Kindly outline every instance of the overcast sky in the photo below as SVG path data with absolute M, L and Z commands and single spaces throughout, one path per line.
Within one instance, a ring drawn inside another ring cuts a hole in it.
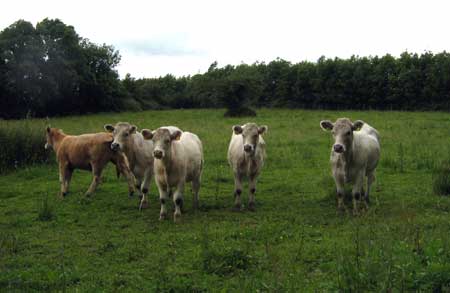
M 294 62 L 306 60 L 315 61 L 321 56 L 345 58 L 354 55 L 362 56 L 392 54 L 397 56 L 405 50 L 420 53 L 426 51 L 439 52 L 450 49 L 450 6 L 443 1 L 350 0 L 266 1 L 225 0 L 193 1 L 186 0 L 142 1 L 125 0 L 119 1 L 80 0 L 2 1 L 0 12 L 0 28 L 2 30 L 20 18 L 35 24 L 46 17 L 60 19 L 67 24 L 74 26 L 79 35 L 97 43 L 111 44 L 121 52 L 122 60 L 118 68 L 121 77 L 128 73 L 135 77 L 153 77 L 170 73 L 179 76 L 205 72 L 212 62 L 218 61 L 220 67 L 227 64 L 252 63 L 256 61 L 270 61 L 278 57 Z

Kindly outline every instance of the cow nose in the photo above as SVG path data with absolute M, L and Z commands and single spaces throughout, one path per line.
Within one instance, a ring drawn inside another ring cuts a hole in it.
M 154 157 L 159 159 L 162 158 L 163 154 L 162 151 L 158 150 L 155 150 L 153 153 Z
M 333 147 L 333 148 L 336 153 L 341 153 L 345 150 L 344 149 L 343 145 L 339 144 L 335 144 Z
M 114 151 L 118 150 L 119 148 L 119 144 L 117 143 L 112 143 L 111 145 L 111 149 Z
M 252 150 L 252 146 L 248 144 L 244 145 L 244 151 L 247 152 L 251 152 Z

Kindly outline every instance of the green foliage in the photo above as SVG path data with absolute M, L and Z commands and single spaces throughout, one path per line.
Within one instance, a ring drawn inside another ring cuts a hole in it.
M 138 108 L 130 102 L 123 102 L 127 94 L 120 81 L 115 68 L 120 61 L 120 55 L 112 46 L 102 45 L 97 45 L 86 39 L 79 37 L 74 28 L 57 19 L 52 20 L 46 18 L 34 27 L 31 23 L 20 20 L 0 32 L 0 118 L 23 118 L 30 115 L 40 117 L 91 112 L 127 110 L 129 106 L 135 109 Z
M 227 65 L 221 68 L 214 62 L 206 73 L 177 78 L 171 76 L 133 80 L 127 79 L 123 81 L 132 91 L 132 96 L 144 105 L 150 104 L 143 109 L 172 108 L 209 108 L 226 107 L 230 113 L 239 112 L 241 108 L 262 107 L 289 107 L 313 109 L 370 109 L 393 110 L 450 110 L 450 95 L 447 89 L 450 85 L 450 54 L 446 52 L 435 54 L 427 52 L 420 55 L 404 52 L 398 59 L 390 55 L 370 57 L 353 56 L 347 59 L 321 57 L 317 62 L 302 62 L 294 64 L 279 58 L 268 63 L 241 64 L 237 66 Z

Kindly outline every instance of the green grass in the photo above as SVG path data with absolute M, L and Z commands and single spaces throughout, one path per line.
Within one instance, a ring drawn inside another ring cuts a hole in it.
M 233 124 L 248 122 L 247 119 L 223 118 L 223 111 L 209 110 L 151 111 L 136 113 L 105 114 L 52 119 L 51 124 L 70 134 L 101 131 L 105 123 L 129 121 L 141 128 L 155 128 L 162 125 L 175 125 L 198 134 L 204 143 L 205 166 L 200 196 L 201 208 L 196 212 L 192 211 L 190 187 L 185 195 L 186 206 L 181 223 L 159 222 L 159 206 L 155 185 L 151 186 L 150 209 L 138 212 L 138 198 L 128 199 L 126 181 L 116 179 L 112 165 L 105 171 L 102 185 L 92 198 L 85 198 L 84 194 L 91 180 L 90 173 L 75 171 L 68 197 L 61 201 L 57 196 L 59 189 L 57 169 L 54 163 L 40 166 L 26 167 L 0 177 L 0 291 L 73 291 L 88 292 L 129 290 L 180 292 L 233 291 L 237 292 L 362 291 L 415 291 L 450 290 L 450 198 L 434 195 L 432 181 L 434 168 L 450 154 L 450 121 L 447 113 L 301 111 L 297 110 L 262 110 L 250 120 L 270 126 L 266 136 L 268 159 L 257 186 L 257 212 L 231 212 L 233 201 L 233 185 L 232 174 L 226 162 L 226 153 Z M 381 135 L 382 156 L 372 194 L 372 205 L 369 211 L 358 217 L 336 212 L 329 162 L 330 135 L 319 128 L 320 119 L 335 119 L 343 116 L 366 121 L 378 129 Z

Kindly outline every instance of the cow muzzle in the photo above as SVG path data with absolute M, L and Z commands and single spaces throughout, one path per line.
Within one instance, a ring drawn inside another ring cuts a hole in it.
M 114 141 L 111 145 L 111 150 L 116 151 L 118 151 L 120 149 L 120 145 L 118 143 L 114 143 Z
M 341 144 L 334 144 L 333 147 L 333 151 L 340 154 L 343 153 L 344 153 L 345 149 L 343 145 Z
M 244 151 L 247 153 L 252 153 L 254 150 L 254 146 L 253 146 L 249 144 L 245 144 L 244 147 Z
M 163 157 L 163 152 L 160 150 L 156 150 L 153 152 L 153 156 L 157 159 L 162 159 Z

